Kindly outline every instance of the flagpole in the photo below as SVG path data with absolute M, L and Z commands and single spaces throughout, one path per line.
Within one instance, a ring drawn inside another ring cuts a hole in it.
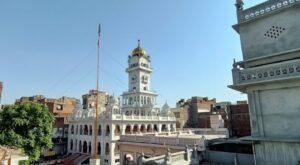
M 98 34 L 97 51 L 97 68 L 96 89 L 97 93 L 96 94 L 95 111 L 95 115 L 94 130 L 94 134 L 93 138 L 94 144 L 93 156 L 92 154 L 93 159 L 98 159 L 98 153 L 97 155 L 98 145 L 97 140 L 98 135 L 99 119 L 99 104 L 100 104 L 101 107 L 101 103 L 99 103 L 98 104 L 99 100 L 99 61 L 100 51 L 99 53 L 100 45 L 100 40 L 101 30 L 101 26 L 99 23 L 98 30 Z

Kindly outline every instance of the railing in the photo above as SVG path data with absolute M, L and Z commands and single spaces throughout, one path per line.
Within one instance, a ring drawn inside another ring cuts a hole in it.
M 273 80 L 290 78 L 299 77 L 300 75 L 300 60 L 290 60 L 292 61 L 288 61 L 277 64 L 271 64 L 263 66 L 252 68 L 245 69 L 235 68 L 232 70 L 233 78 L 233 85 L 239 85 L 251 83 L 256 83 L 269 81 Z
M 273 12 L 295 5 L 300 3 L 300 0 L 275 0 L 277 1 L 268 0 L 268 1 L 244 10 L 240 12 L 240 22 L 245 22 L 256 18 L 260 16 L 266 15 Z
M 134 142 L 152 144 L 169 145 L 176 146 L 180 146 L 184 147 L 187 145 L 191 146 L 195 146 L 195 145 L 200 147 L 204 146 L 204 143 L 205 139 L 199 138 L 195 138 L 189 137 L 191 138 L 179 137 L 174 136 L 172 137 L 152 136 L 131 135 L 121 135 L 120 140 L 120 142 Z

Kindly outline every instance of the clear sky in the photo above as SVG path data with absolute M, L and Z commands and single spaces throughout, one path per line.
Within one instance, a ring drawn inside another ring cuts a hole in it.
M 4 89 L 1 103 L 12 103 L 19 97 L 40 94 L 53 98 L 60 97 L 64 95 L 79 98 L 89 90 L 95 87 L 95 77 L 97 30 L 98 23 L 102 23 L 101 73 L 100 88 L 112 94 L 121 95 L 123 91 L 127 90 L 127 76 L 125 72 L 128 56 L 137 44 L 137 38 L 141 39 L 142 45 L 151 56 L 154 70 L 152 81 L 152 88 L 160 94 L 159 105 L 166 101 L 173 107 L 178 99 L 194 96 L 206 96 L 217 99 L 217 101 L 234 101 L 246 99 L 246 96 L 228 88 L 232 81 L 231 71 L 233 58 L 241 61 L 242 57 L 238 35 L 231 27 L 236 21 L 235 9 L 234 4 L 236 0 L 86 0 L 50 0 L 46 1 L 36 0 L 0 0 L 0 81 L 4 81 Z M 244 6 L 248 7 L 264 0 L 246 0 Z

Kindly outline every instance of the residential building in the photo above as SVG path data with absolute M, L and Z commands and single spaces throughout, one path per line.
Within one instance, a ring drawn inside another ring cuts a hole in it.
M 188 110 L 189 105 L 188 104 L 184 99 L 182 99 L 178 101 L 175 108 L 171 108 L 172 113 L 173 112 L 176 119 L 176 128 L 178 129 L 182 129 L 187 127 L 187 123 L 189 118 L 187 117 L 189 117 Z
M 249 110 L 247 102 L 237 102 L 237 104 L 233 105 L 228 105 L 228 109 L 229 125 L 228 129 L 229 127 L 230 136 L 233 137 L 239 137 L 250 136 L 251 134 L 250 118 L 249 114 Z
M 299 39 L 300 31 L 300 13 L 300 0 L 269 0 L 244 10 L 242 0 L 236 1 L 238 23 L 233 26 L 236 31 L 240 36 L 241 45 L 243 56 L 243 60 L 238 62 L 234 61 L 232 70 L 233 82 L 230 88 L 247 94 L 249 103 L 251 130 L 251 136 L 242 138 L 253 142 L 255 163 L 258 165 L 273 164 L 285 164 L 294 165 L 299 164 L 300 156 L 300 130 L 299 110 L 300 104 L 299 100 L 300 90 L 300 37 Z
M 215 98 L 210 100 L 206 97 L 192 97 L 190 100 L 190 105 L 188 109 L 189 115 L 189 121 L 188 123 L 189 127 L 204 128 L 210 128 L 210 118 L 212 106 L 216 103 L 216 99 Z
M 43 155 L 46 156 L 63 155 L 67 153 L 67 145 L 68 131 L 68 127 L 69 121 L 68 123 L 67 117 L 73 114 L 74 110 L 80 108 L 80 101 L 76 99 L 67 97 L 62 97 L 58 99 L 53 99 L 47 98 L 42 95 L 34 95 L 36 96 L 25 97 L 21 97 L 21 98 L 16 100 L 16 104 L 20 104 L 28 102 L 34 102 L 42 104 L 47 106 L 49 111 L 54 115 L 55 119 L 53 129 L 53 135 L 52 140 L 54 144 L 53 148 L 50 149 L 45 151 Z
M 72 153 L 73 157 L 77 158 L 79 152 L 82 157 L 82 161 L 86 161 L 91 154 L 95 151 L 99 154 L 101 164 L 120 164 L 121 159 L 120 154 L 120 147 L 118 143 L 121 135 L 138 134 L 144 134 L 156 132 L 171 132 L 176 130 L 176 123 L 174 115 L 172 114 L 168 105 L 166 103 L 162 108 L 156 107 L 156 100 L 157 94 L 151 90 L 151 77 L 152 71 L 150 57 L 143 48 L 142 49 L 139 42 L 138 45 L 132 52 L 128 59 L 128 68 L 125 70 L 128 74 L 128 91 L 124 92 L 121 99 L 111 96 L 108 97 L 107 104 L 100 104 L 100 120 L 98 128 L 98 132 L 93 132 L 95 116 L 95 108 L 92 106 L 85 106 L 81 109 L 75 112 L 69 119 L 70 125 L 69 124 L 68 152 Z M 93 135 L 98 134 L 98 140 L 97 147 L 93 146 Z M 64 161 L 70 163 L 71 158 L 68 158 Z

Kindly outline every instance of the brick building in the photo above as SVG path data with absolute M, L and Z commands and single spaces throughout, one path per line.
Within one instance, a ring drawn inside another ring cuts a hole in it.
M 210 128 L 210 120 L 211 110 L 213 106 L 216 102 L 216 100 L 215 98 L 210 100 L 206 97 L 193 97 L 189 100 L 190 104 L 188 109 L 189 115 L 189 117 L 188 126 L 194 128 L 192 127 L 201 128 Z
M 187 123 L 189 118 L 188 111 L 189 104 L 183 99 L 180 100 L 176 103 L 176 107 L 175 108 L 171 108 L 172 113 L 173 112 L 176 119 L 176 128 L 178 129 L 182 129 L 186 127 L 187 127 Z
M 67 152 L 67 148 L 68 126 L 68 117 L 72 114 L 74 110 L 78 108 L 78 105 L 80 105 L 80 101 L 76 99 L 67 97 L 62 97 L 58 99 L 53 99 L 47 98 L 42 95 L 37 95 L 33 96 L 27 97 L 22 97 L 15 102 L 16 104 L 20 104 L 28 102 L 34 102 L 46 105 L 48 107 L 49 111 L 53 113 L 55 120 L 53 128 L 53 135 L 52 140 L 54 144 L 53 148 L 48 151 L 44 152 L 44 156 L 49 156 L 65 154 Z
M 251 131 L 250 120 L 248 104 L 245 102 L 239 102 L 235 105 L 229 105 L 228 108 L 229 126 L 229 132 L 231 137 L 238 137 L 249 136 L 251 135 Z
M 82 102 L 83 109 L 95 109 L 96 105 L 95 103 L 97 98 L 97 90 L 90 90 L 88 94 L 83 95 L 82 98 L 83 104 Z M 98 105 L 99 107 L 103 107 L 107 104 L 109 96 L 107 92 L 99 91 L 98 100 Z

